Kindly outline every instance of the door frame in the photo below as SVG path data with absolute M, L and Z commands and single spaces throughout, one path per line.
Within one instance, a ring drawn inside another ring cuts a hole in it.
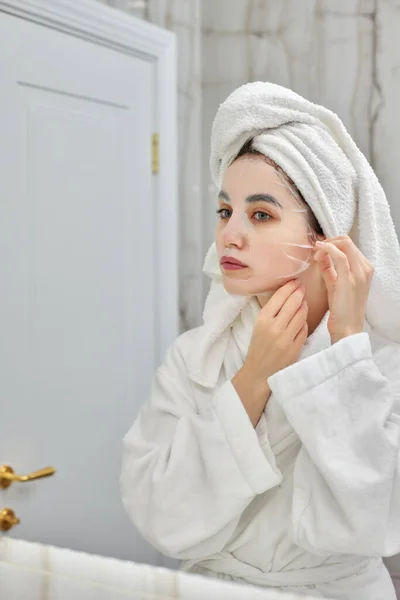
M 156 360 L 161 363 L 168 348 L 179 334 L 179 302 L 178 298 L 179 280 L 179 210 L 177 160 L 177 51 L 176 34 L 124 12 L 102 4 L 97 0 L 6 0 L 0 0 L 0 12 L 7 13 L 100 45 L 149 61 L 154 64 L 155 96 L 153 122 L 153 132 L 159 134 L 159 172 L 153 178 L 153 197 L 156 233 L 155 264 L 155 286 L 157 293 L 155 321 L 156 343 Z

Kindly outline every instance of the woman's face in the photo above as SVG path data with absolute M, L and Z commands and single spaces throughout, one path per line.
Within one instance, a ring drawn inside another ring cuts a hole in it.
M 245 268 L 231 269 L 228 264 L 220 264 L 224 287 L 229 293 L 237 295 L 253 295 L 273 292 L 308 268 L 312 250 L 310 246 L 309 228 L 303 207 L 295 198 L 276 170 L 261 157 L 244 155 L 233 162 L 225 171 L 222 187 L 218 195 L 219 213 L 215 239 L 219 261 L 224 257 L 233 258 L 245 264 Z

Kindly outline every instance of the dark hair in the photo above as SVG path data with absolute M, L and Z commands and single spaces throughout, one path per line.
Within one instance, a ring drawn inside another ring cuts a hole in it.
M 235 160 L 241 156 L 248 155 L 257 155 L 264 159 L 266 163 L 276 169 L 300 199 L 306 209 L 306 217 L 309 225 L 312 231 L 315 235 L 325 235 L 319 223 L 311 208 L 305 200 L 303 196 L 293 181 L 280 166 L 276 164 L 276 162 L 267 156 L 253 148 L 253 140 L 251 137 L 242 147 L 234 160 Z

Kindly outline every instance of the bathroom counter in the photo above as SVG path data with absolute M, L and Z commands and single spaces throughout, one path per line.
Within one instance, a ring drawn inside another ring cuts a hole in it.
M 0 598 L 10 600 L 175 600 L 264 600 L 298 600 L 297 596 L 283 594 L 277 591 L 236 584 L 173 570 L 80 552 L 16 539 L 4 536 L 0 538 Z M 308 600 L 303 595 L 300 600 Z

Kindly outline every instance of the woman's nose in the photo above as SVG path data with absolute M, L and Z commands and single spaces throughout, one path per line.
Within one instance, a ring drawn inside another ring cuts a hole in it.
M 247 233 L 245 224 L 239 220 L 234 221 L 230 220 L 225 227 L 223 233 L 223 241 L 225 246 L 234 245 L 240 247 L 244 245 L 246 238 Z
M 230 246 L 232 245 L 240 247 L 243 246 L 243 245 L 245 241 L 245 237 L 244 233 L 239 231 L 239 230 L 230 229 L 229 231 L 224 231 L 223 239 L 225 247 L 226 246 Z

